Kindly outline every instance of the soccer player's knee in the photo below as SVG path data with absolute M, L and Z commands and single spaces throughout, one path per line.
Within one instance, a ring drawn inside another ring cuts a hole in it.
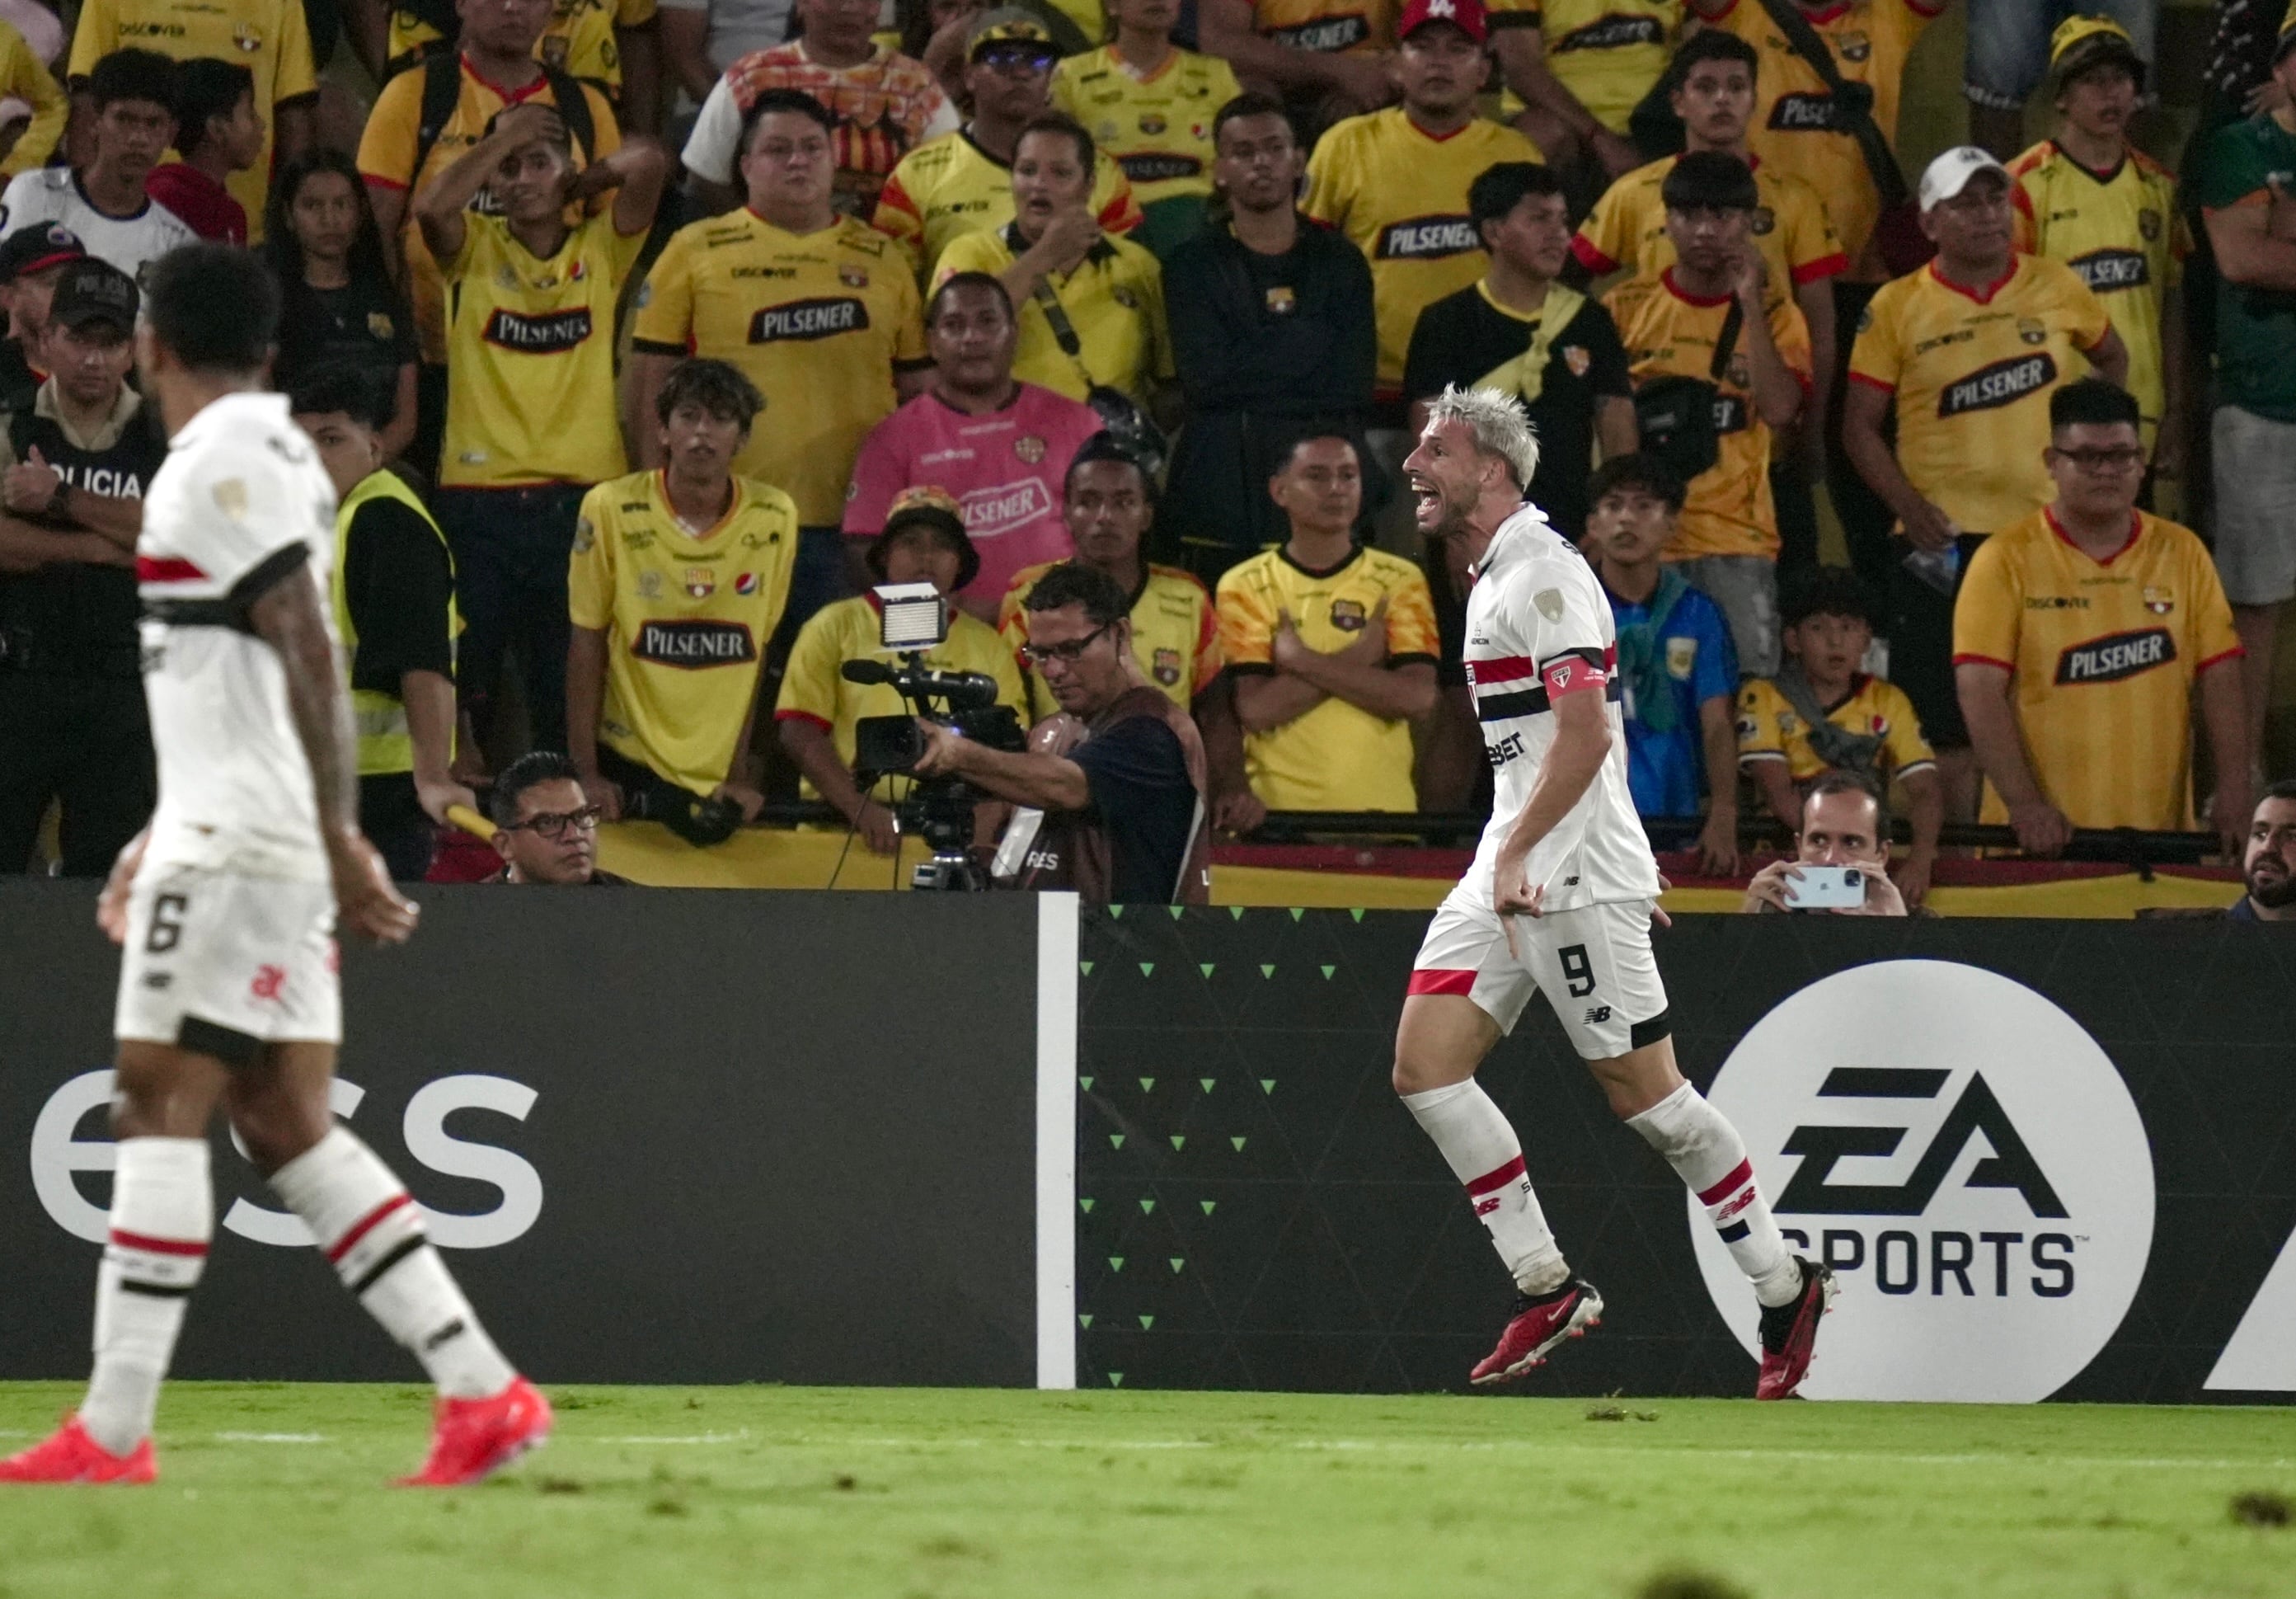
M 231 1122 L 257 1171 L 266 1178 L 316 1144 L 327 1130 L 328 1119 L 312 1115 L 310 1109 L 283 1095 L 270 1094 L 234 1101 L 231 1109 Z

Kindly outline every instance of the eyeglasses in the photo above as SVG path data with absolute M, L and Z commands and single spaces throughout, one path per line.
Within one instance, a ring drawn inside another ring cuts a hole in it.
M 2124 447 L 2116 449 L 2057 449 L 2054 453 L 2080 470 L 2096 473 L 2122 473 L 2141 466 L 2144 458 L 2141 449 Z
M 1040 665 L 1054 659 L 1067 664 L 1075 663 L 1086 649 L 1110 630 L 1111 623 L 1097 629 L 1081 639 L 1062 644 L 1042 647 L 1031 645 L 1021 647 L 1017 653 L 1024 663 L 1032 665 Z
M 584 832 L 594 830 L 602 820 L 603 809 L 591 804 L 575 812 L 564 813 L 542 812 L 522 822 L 501 825 L 497 830 L 502 832 L 533 831 L 543 838 L 554 840 L 562 837 L 570 826 Z

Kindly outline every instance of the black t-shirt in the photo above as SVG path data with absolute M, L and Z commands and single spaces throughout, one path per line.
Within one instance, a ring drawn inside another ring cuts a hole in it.
M 392 499 L 376 499 L 361 506 L 352 522 L 345 567 L 346 594 L 357 639 L 351 675 L 352 688 L 398 695 L 404 672 L 426 670 L 453 678 L 453 655 L 447 631 L 453 578 L 449 552 L 436 532 L 410 507 Z
M 1587 514 L 1586 484 L 1592 470 L 1595 403 L 1605 397 L 1631 398 L 1628 359 L 1612 317 L 1602 305 L 1590 298 L 1550 344 L 1539 399 L 1528 408 L 1541 446 L 1539 464 L 1528 497 L 1544 510 L 1555 528 L 1575 541 L 1582 535 Z M 1432 399 L 1448 383 L 1472 388 L 1491 380 L 1529 350 L 1538 319 L 1520 317 L 1492 304 L 1477 284 L 1429 305 L 1417 322 L 1407 354 L 1404 384 L 1406 399 Z
M 1111 900 L 1116 904 L 1173 903 L 1191 839 L 1198 801 L 1181 744 L 1169 727 L 1154 716 L 1132 716 L 1088 738 L 1068 755 L 1086 773 L 1093 810 L 1108 834 L 1111 850 Z
M 349 284 L 340 289 L 316 289 L 301 284 L 288 286 L 274 382 L 282 389 L 289 388 L 308 371 L 328 364 L 387 369 L 394 375 L 400 366 L 417 360 L 411 318 L 394 290 L 385 282 L 355 276 Z

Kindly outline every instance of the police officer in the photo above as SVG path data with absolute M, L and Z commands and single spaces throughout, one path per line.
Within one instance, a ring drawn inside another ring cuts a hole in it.
M 462 626 L 454 602 L 454 567 L 446 539 L 416 492 L 384 463 L 381 435 L 391 422 L 394 399 L 389 381 L 371 368 L 335 364 L 302 374 L 290 398 L 295 422 L 311 437 L 338 494 L 335 552 L 330 586 L 331 612 L 344 647 L 357 737 L 361 827 L 398 880 L 422 880 L 435 850 L 434 822 L 443 822 L 449 804 L 476 808 L 476 797 L 450 776 L 455 721 L 455 639 Z
M 5 470 L 0 470 L 0 870 L 25 868 L 48 804 L 62 804 L 62 868 L 66 876 L 101 876 L 148 818 L 156 795 L 152 749 L 139 669 L 135 553 L 144 490 L 168 449 L 157 416 L 127 384 L 139 293 L 129 276 L 102 261 L 83 258 L 62 268 L 34 359 L 49 374 L 29 404 L 0 419 Z

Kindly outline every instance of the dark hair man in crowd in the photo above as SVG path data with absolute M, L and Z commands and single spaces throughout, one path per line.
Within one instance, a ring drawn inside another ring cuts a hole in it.
M 248 243 L 249 218 L 242 204 L 226 185 L 232 174 L 251 168 L 267 153 L 268 130 L 255 103 L 255 80 L 248 66 L 201 56 L 181 63 L 176 70 L 175 145 L 182 160 L 156 167 L 145 179 L 145 191 L 203 239 L 244 246 Z
M 1481 279 L 1437 301 L 1421 314 L 1411 336 L 1403 380 L 1414 437 L 1423 425 L 1428 404 L 1447 386 L 1496 387 L 1521 399 L 1541 443 L 1538 474 L 1528 492 L 1556 529 L 1576 542 L 1583 534 L 1588 503 L 1587 478 L 1598 442 L 1605 459 L 1634 451 L 1637 438 L 1628 359 L 1609 310 L 1558 278 L 1570 258 L 1570 226 L 1561 181 L 1551 169 L 1533 161 L 1496 162 L 1474 179 L 1468 190 L 1468 210 L 1489 257 Z
M 1088 903 L 1209 903 L 1207 783 L 1203 748 L 1192 720 L 1140 672 L 1132 652 L 1128 598 L 1107 573 L 1070 563 L 1054 568 L 1037 581 L 1025 604 L 1029 641 L 1021 653 L 1061 705 L 1062 714 L 1038 725 L 1024 754 L 1002 753 L 921 720 L 928 746 L 915 767 L 920 776 L 957 776 L 1024 809 L 1013 817 L 998 856 L 999 873 L 1025 888 L 1075 888 Z
M 2284 780 L 2267 787 L 2255 810 L 2244 856 L 2243 872 L 2246 892 L 2226 912 L 2227 919 L 2251 921 L 2296 922 L 2296 780 Z
M 1854 866 L 1864 873 L 1866 901 L 1858 907 L 1811 912 L 1850 916 L 1905 916 L 1910 914 L 1903 895 L 1888 878 L 1890 824 L 1886 801 L 1879 785 L 1869 774 L 1835 771 L 1815 780 L 1803 798 L 1794 859 L 1775 861 L 1754 875 L 1740 909 L 1742 913 L 1782 912 L 1795 910 L 1785 902 L 1789 884 L 1801 880 L 1801 866 Z
M 577 770 L 564 754 L 550 751 L 534 751 L 514 762 L 496 777 L 488 805 L 496 828 L 491 842 L 504 865 L 488 882 L 516 885 L 624 886 L 627 880 L 596 869 L 596 831 L 603 812 L 586 799 Z
M 86 86 L 95 112 L 86 164 L 44 168 L 18 174 L 0 194 L 0 227 L 10 232 L 49 223 L 61 223 L 79 238 L 86 251 L 139 278 L 144 266 L 180 245 L 197 242 L 190 227 L 145 193 L 145 182 L 175 136 L 176 65 L 165 57 L 147 50 L 124 48 L 96 62 Z
M 1377 357 L 1371 270 L 1361 251 L 1332 230 L 1303 221 L 1296 204 L 1306 154 L 1280 101 L 1248 92 L 1219 108 L 1213 121 L 1215 201 L 1205 231 L 1175 249 L 1164 268 L 1164 301 L 1177 375 L 1189 418 L 1175 446 L 1159 548 L 1213 586 L 1230 565 L 1286 537 L 1283 516 L 1264 490 L 1283 441 L 1276 422 L 1331 413 L 1352 431 L 1361 429 L 1369 415 Z
M 455 728 L 455 641 L 460 624 L 454 600 L 455 568 L 445 536 L 415 490 L 386 466 L 381 439 L 391 419 L 395 386 L 373 369 L 342 365 L 320 367 L 295 386 L 289 401 L 296 424 L 311 438 L 336 491 L 335 549 L 328 595 L 346 664 L 358 737 L 360 825 L 399 881 L 420 881 L 427 875 L 435 847 L 434 824 L 444 824 L 449 804 L 476 807 L 476 796 L 450 775 Z
M 1738 868 L 1737 748 L 1731 713 L 1738 672 L 1727 622 L 1716 605 L 1660 559 L 1686 493 L 1679 479 L 1652 457 L 1632 453 L 1606 460 L 1593 474 L 1585 549 L 1601 581 L 1616 627 L 1630 787 L 1637 812 L 1644 816 L 1679 818 L 1697 815 L 1702 788 L 1709 798 L 1708 820 L 1697 841 L 1702 871 L 1718 876 L 1734 876 Z
M 0 488 L 7 510 L 0 517 L 0 873 L 24 870 L 49 802 L 61 802 L 62 870 L 67 876 L 100 877 L 148 818 L 156 796 L 152 749 L 141 680 L 135 545 L 142 526 L 142 498 L 168 448 L 155 415 L 127 383 L 140 296 L 132 279 L 102 262 L 81 258 L 61 268 L 39 359 L 52 371 L 29 405 L 0 416 Z

